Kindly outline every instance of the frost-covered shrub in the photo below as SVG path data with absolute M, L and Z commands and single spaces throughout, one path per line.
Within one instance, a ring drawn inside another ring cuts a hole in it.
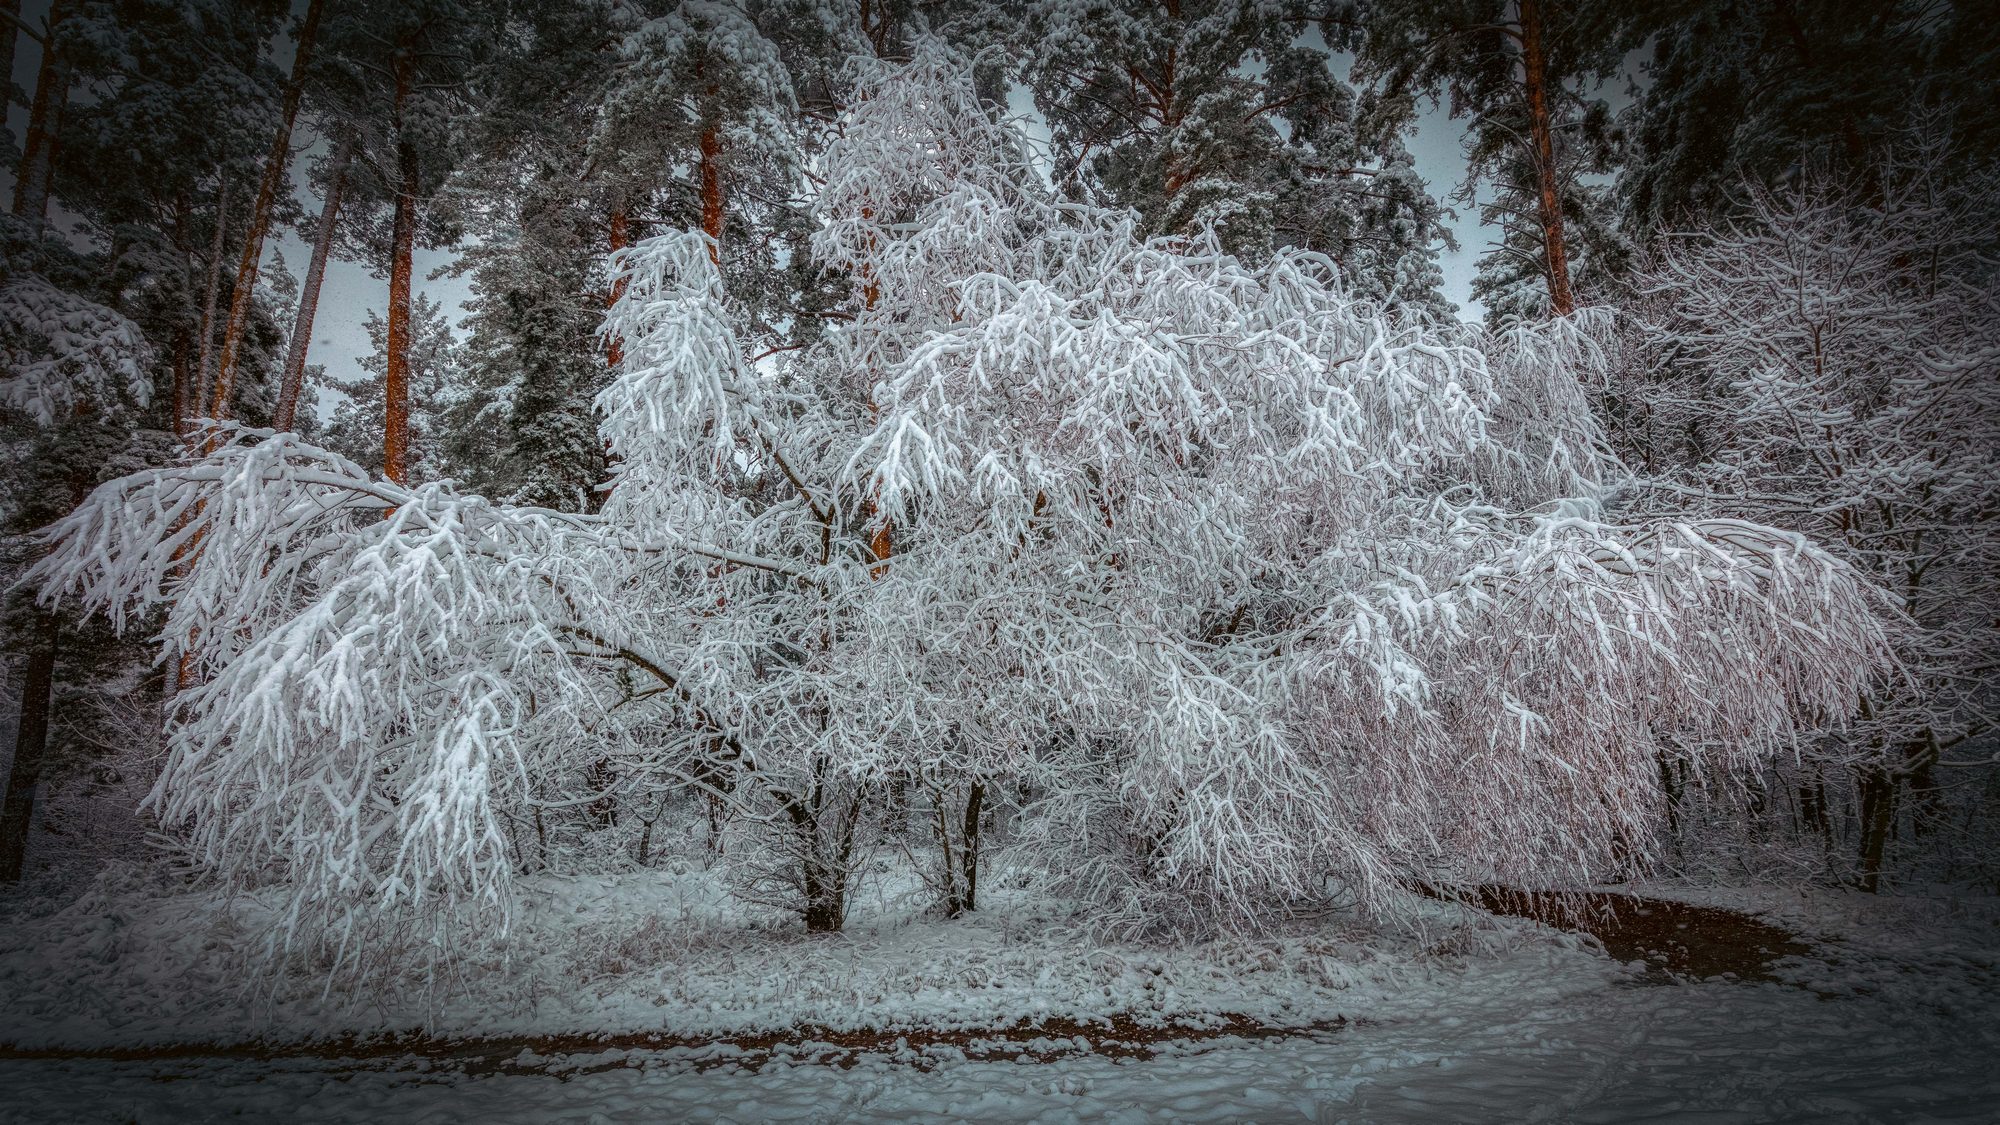
M 1898 636 L 1904 675 L 1869 686 L 1855 727 L 1812 742 L 1806 760 L 1792 764 L 1772 800 L 1772 826 L 1790 823 L 1822 866 L 1874 889 L 1894 851 L 1903 852 L 1912 875 L 1935 877 L 1990 849 L 1995 689 L 1992 670 L 2000 656 L 2000 540 L 1992 514 L 2000 503 L 2000 278 L 1990 238 L 2000 203 L 1989 176 L 1952 178 L 1951 137 L 1939 122 L 1920 117 L 1864 185 L 1816 169 L 1781 191 L 1748 190 L 1743 213 L 1730 223 L 1668 236 L 1642 278 L 1631 359 L 1612 386 L 1620 444 L 1649 470 L 1648 502 L 1696 519 L 1732 512 L 1806 535 L 1899 598 L 1913 625 Z

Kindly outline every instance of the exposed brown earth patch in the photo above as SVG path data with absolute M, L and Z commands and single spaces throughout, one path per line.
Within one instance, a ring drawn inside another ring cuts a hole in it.
M 1145 1024 L 1124 1013 L 1107 1021 L 1089 1022 L 1060 1018 L 988 1028 L 948 1030 L 925 1028 L 841 1030 L 812 1025 L 741 1036 L 691 1037 L 651 1033 L 468 1037 L 443 1037 L 417 1033 L 366 1039 L 349 1038 L 300 1043 L 179 1044 L 105 1049 L 24 1048 L 0 1044 L 0 1060 L 90 1060 L 148 1062 L 310 1059 L 352 1066 L 377 1065 L 472 1074 L 582 1074 L 664 1061 L 657 1054 L 672 1051 L 675 1061 L 699 1070 L 730 1065 L 754 1071 L 778 1059 L 850 1067 L 867 1055 L 886 1055 L 924 1070 L 948 1060 L 1046 1059 L 1087 1053 L 1114 1058 L 1149 1058 L 1171 1048 L 1230 1038 L 1260 1040 L 1329 1034 L 1350 1025 L 1344 1018 L 1296 1026 L 1273 1026 L 1239 1014 L 1225 1014 L 1198 1025 Z M 570 1065 L 561 1061 L 572 1056 L 608 1056 Z
M 1653 971 L 1677 978 L 1717 978 L 1759 981 L 1775 980 L 1774 965 L 1783 958 L 1806 955 L 1811 949 L 1797 935 L 1757 918 L 1731 910 L 1634 895 L 1602 892 L 1530 892 L 1497 885 L 1471 887 L 1468 899 L 1492 913 L 1524 917 L 1596 937 L 1613 957 L 1623 961 L 1644 961 Z

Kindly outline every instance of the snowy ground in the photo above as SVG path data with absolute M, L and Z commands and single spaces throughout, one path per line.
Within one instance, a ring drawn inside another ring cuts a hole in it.
M 333 1064 L 0 1062 L 10 1121 L 708 1121 L 967 1120 L 990 1121 L 1797 1121 L 1801 1122 L 1992 1121 L 2000 1114 L 1999 1037 L 1993 1011 L 1946 1013 L 1892 995 L 1825 1001 L 1809 992 L 1775 985 L 1607 986 L 1554 1001 L 1523 999 L 1474 980 L 1454 994 L 1443 991 L 1383 1022 L 1308 1040 L 1228 1046 L 1147 1061 L 1072 1058 L 1052 1063 L 968 1063 L 925 1071 L 880 1057 L 848 1069 L 809 1064 L 695 1071 L 668 1058 L 576 1076 L 457 1076 L 389 1068 L 355 1071 Z
M 2000 984 L 1991 903 L 1737 894 L 1823 940 L 1823 958 L 1786 965 L 1783 984 L 1659 984 L 1525 923 L 1470 920 L 1414 940 L 1376 937 L 1329 919 L 1262 942 L 1224 942 L 1171 953 L 1120 947 L 1077 950 L 1046 934 L 1023 903 L 969 924 L 914 920 L 884 891 L 849 936 L 810 941 L 716 923 L 747 920 L 691 874 L 677 881 L 573 880 L 542 886 L 542 907 L 524 917 L 530 957 L 433 1014 L 433 1027 L 453 1035 L 633 1029 L 712 1034 L 788 1024 L 992 1026 L 1026 1017 L 1138 1012 L 1166 1022 L 1233 1010 L 1294 1024 L 1340 1016 L 1357 1021 L 1335 1032 L 1279 1041 L 1212 1040 L 1133 1060 L 1072 1051 L 1035 1061 L 986 1062 L 864 1054 L 848 1068 L 776 1057 L 755 1068 L 716 1064 L 717 1052 L 694 1050 L 522 1058 L 504 1072 L 465 1072 L 416 1059 L 0 1060 L 0 1120 L 15 1121 L 1072 1121 L 2000 1121 Z M 293 998 L 259 1015 L 210 980 L 225 944 L 195 902 L 141 898 L 109 886 L 96 901 L 0 923 L 0 1017 L 9 1042 L 71 1047 L 246 1040 L 254 1031 L 411 1026 L 395 1003 L 341 1014 Z M 681 914 L 665 909 L 660 887 L 678 888 Z

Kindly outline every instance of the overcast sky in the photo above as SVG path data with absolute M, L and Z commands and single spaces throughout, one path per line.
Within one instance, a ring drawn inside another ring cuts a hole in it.
M 329 263 L 317 313 L 309 355 L 313 363 L 323 363 L 336 378 L 349 379 L 359 375 L 359 361 L 371 347 L 364 327 L 370 310 L 383 311 L 387 302 L 387 282 L 361 263 L 337 259 Z M 1461 149 L 1462 127 L 1434 108 L 1420 117 L 1414 135 L 1407 140 L 1419 171 L 1436 195 L 1445 196 L 1464 176 L 1465 164 Z M 1452 225 L 1459 249 L 1443 253 L 1444 293 L 1467 319 L 1476 319 L 1482 310 L 1470 301 L 1470 285 L 1476 261 L 1489 238 L 1470 209 L 1460 209 Z M 470 278 L 430 277 L 457 257 L 453 250 L 418 250 L 415 260 L 415 289 L 442 304 L 455 325 L 464 317 L 463 303 L 471 296 Z M 286 229 L 267 241 L 267 255 L 278 254 L 295 277 L 303 276 L 311 249 L 297 231 Z M 18 43 L 14 81 L 25 89 L 31 88 L 39 55 L 38 44 L 24 36 Z M 299 200 L 308 215 L 317 217 L 320 202 L 308 191 L 300 162 L 293 174 Z M 7 118 L 17 146 L 25 132 L 26 108 L 15 105 Z M 38 26 L 48 0 L 24 0 L 22 18 Z M 10 160 L 0 177 L 11 199 L 14 171 Z M 1349 60 L 1337 55 L 1330 63 L 1345 76 Z M 1027 99 L 1016 98 L 1017 110 Z

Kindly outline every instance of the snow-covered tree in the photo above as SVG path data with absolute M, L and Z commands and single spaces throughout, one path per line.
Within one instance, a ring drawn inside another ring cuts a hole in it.
M 917 778 L 937 796 L 964 906 L 983 801 L 1021 799 L 1021 863 L 1093 904 L 1100 924 L 1150 926 L 1190 916 L 1232 924 L 1338 890 L 1379 911 L 1413 882 L 1497 877 L 1535 886 L 1588 877 L 1649 854 L 1661 805 L 1656 761 L 1668 733 L 1694 768 L 1730 772 L 1791 744 L 1797 719 L 1838 720 L 1891 663 L 1889 598 L 1805 537 L 1730 517 L 1656 521 L 1627 513 L 1583 388 L 1605 365 L 1590 314 L 1499 335 L 1385 317 L 1348 294 L 1325 256 L 1293 250 L 1247 266 L 1202 229 L 1166 245 L 1139 237 L 1131 214 L 1052 200 L 949 48 L 920 39 L 905 62 L 857 59 L 853 102 L 823 163 L 816 256 L 851 281 L 846 322 L 806 350 L 760 360 L 700 231 L 651 238 L 621 255 L 607 333 L 624 341 L 620 372 L 597 400 L 617 470 L 601 512 L 577 516 L 385 482 L 292 436 L 224 429 L 212 456 L 108 484 L 49 534 L 43 589 L 120 619 L 167 601 L 163 643 L 207 672 L 183 700 L 154 804 L 217 879 L 284 886 L 283 936 L 357 959 L 369 923 L 507 906 L 512 825 L 525 814 L 578 809 L 579 764 L 613 758 L 616 776 L 699 785 L 772 823 L 758 863 L 812 929 L 839 926 L 848 876 L 886 778 Z
M 278 30 L 286 6 L 267 2 L 69 0 L 50 9 L 60 17 L 56 46 L 74 90 L 52 116 L 51 189 L 106 256 L 100 285 L 109 292 L 125 291 L 120 310 L 140 325 L 172 367 L 173 385 L 159 387 L 158 405 L 175 420 L 208 414 L 230 313 L 236 312 L 239 376 L 231 378 L 229 412 L 252 422 L 267 417 L 271 399 L 264 380 L 277 334 L 268 302 L 250 277 L 240 301 L 234 289 L 260 179 L 259 159 L 271 147 L 280 75 L 260 48 Z
M 147 443 L 134 437 L 153 389 L 153 351 L 136 324 L 113 309 L 55 285 L 39 274 L 25 274 L 0 285 L 0 464 L 6 484 L 0 491 L 0 563 L 10 588 L 21 567 L 24 543 L 16 537 L 65 513 L 108 470 L 114 474 L 139 466 Z M 56 689 L 78 669 L 64 666 L 62 621 L 54 614 L 8 603 L 0 613 L 8 649 L 25 657 L 4 801 L 0 806 L 0 882 L 20 879 L 39 782 L 44 781 Z
M 1940 762 L 1949 764 L 1993 725 L 1992 672 L 2000 655 L 2000 543 L 1992 518 L 2000 499 L 2000 285 L 1991 255 L 1991 232 L 2000 204 L 1984 175 L 1956 180 L 1949 136 L 1934 122 L 1905 140 L 1871 185 L 1846 184 L 1823 170 L 1783 193 L 1751 189 L 1740 220 L 1667 238 L 1640 283 L 1647 294 L 1638 371 L 1617 383 L 1621 442 L 1655 467 L 1660 495 L 1699 515 L 1730 509 L 1809 535 L 1901 598 L 1919 629 L 1905 638 L 1909 678 L 1873 686 L 1863 702 L 1868 721 L 1823 762 L 1854 767 L 1860 782 L 1859 879 L 1875 889 L 1904 786 L 1934 795 Z M 1814 782 L 1807 788 L 1805 820 L 1824 830 L 1827 807 Z

